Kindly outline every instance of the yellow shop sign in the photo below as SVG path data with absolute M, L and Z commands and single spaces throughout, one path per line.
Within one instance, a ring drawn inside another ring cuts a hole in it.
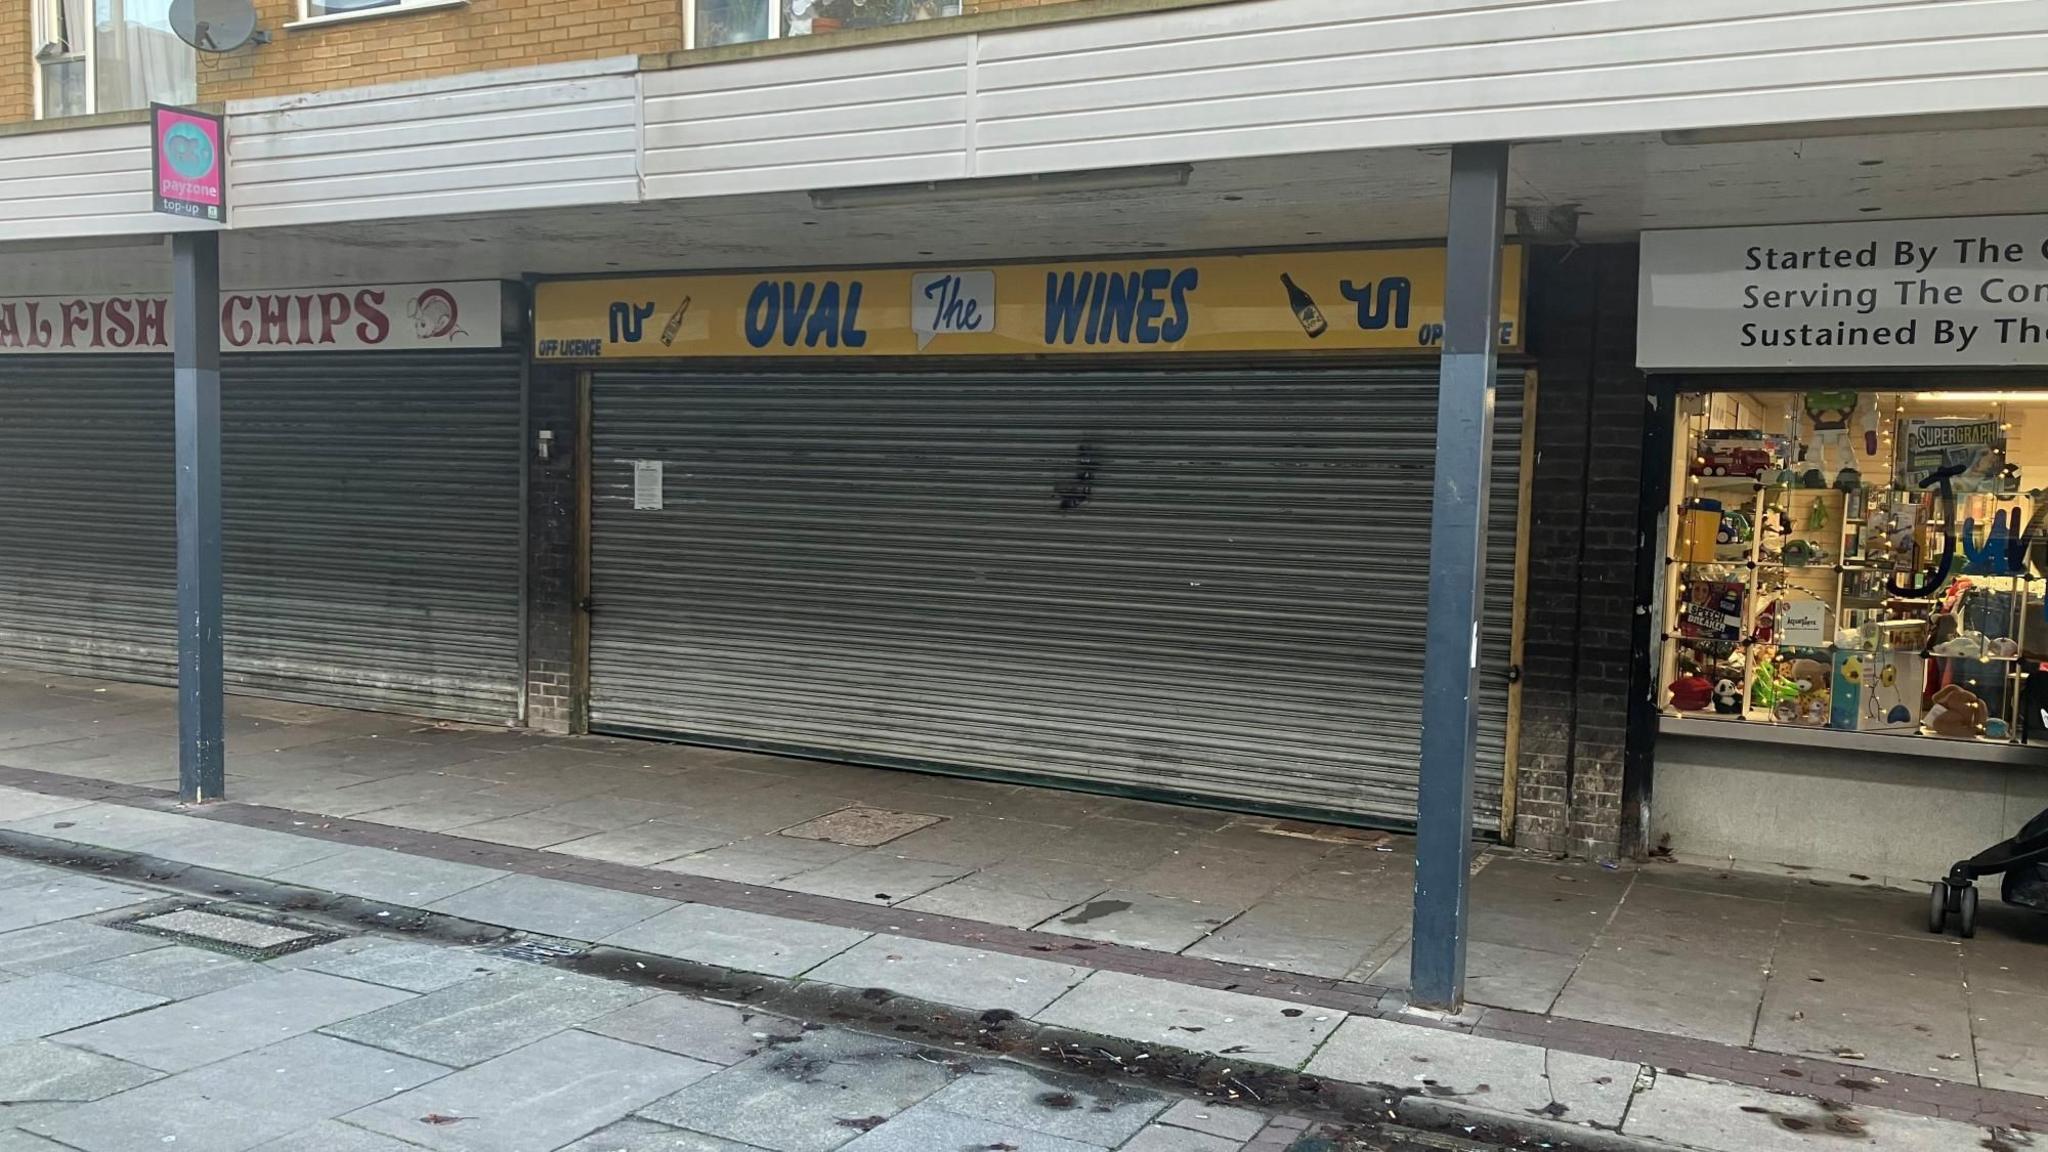
M 1153 256 L 1069 263 L 544 281 L 536 289 L 535 356 L 547 360 L 707 358 L 935 356 L 1352 351 L 1425 353 L 1441 344 L 1445 253 L 1434 247 L 1172 258 Z M 1522 249 L 1509 246 L 1503 258 L 1501 345 L 1509 350 L 1522 347 Z

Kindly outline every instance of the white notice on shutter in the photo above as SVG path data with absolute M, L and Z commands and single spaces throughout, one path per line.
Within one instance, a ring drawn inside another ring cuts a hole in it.
M 634 481 L 633 506 L 635 510 L 659 510 L 663 508 L 663 463 L 657 460 L 651 461 L 634 461 L 633 470 Z

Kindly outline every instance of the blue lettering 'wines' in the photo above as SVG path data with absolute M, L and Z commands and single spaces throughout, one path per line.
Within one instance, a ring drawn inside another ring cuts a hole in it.
M 1148 345 L 1184 340 L 1191 327 L 1191 295 L 1200 283 L 1196 268 L 1155 267 L 1125 272 L 1047 272 L 1043 338 L 1046 345 Z

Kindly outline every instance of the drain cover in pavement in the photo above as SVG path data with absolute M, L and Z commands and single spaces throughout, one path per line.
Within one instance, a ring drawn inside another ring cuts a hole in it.
M 872 847 L 887 843 L 910 833 L 940 823 L 944 817 L 852 806 L 781 830 L 781 835 L 858 847 Z
M 579 956 L 586 950 L 580 946 L 566 941 L 531 937 L 497 945 L 484 949 L 484 954 L 532 963 L 545 964 L 557 960 Z
M 165 937 L 192 946 L 254 959 L 269 959 L 340 938 L 336 935 L 284 923 L 193 909 L 185 909 L 117 922 L 110 926 Z

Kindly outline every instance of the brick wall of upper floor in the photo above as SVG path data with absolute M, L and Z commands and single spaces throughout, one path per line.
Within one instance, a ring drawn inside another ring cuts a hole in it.
M 260 27 L 270 31 L 275 40 L 261 49 L 198 57 L 198 100 L 203 103 L 321 91 L 547 63 L 678 51 L 684 47 L 686 0 L 476 0 L 464 6 L 388 14 L 297 28 L 301 0 L 256 0 Z M 0 0 L 0 124 L 36 118 L 31 6 L 29 0 Z M 961 13 L 968 15 L 1071 4 L 1078 0 L 962 0 Z
M 31 43 L 31 11 L 27 0 L 0 0 L 0 124 L 31 119 L 35 116 L 32 54 L 36 46 Z
M 476 0 L 467 6 L 387 15 L 293 29 L 286 27 L 298 18 L 299 0 L 257 0 L 260 27 L 274 30 L 275 40 L 263 50 L 200 58 L 199 97 L 203 103 L 412 80 L 527 65 L 681 50 L 685 43 L 685 0 Z M 963 0 L 964 15 L 1073 3 L 1077 0 Z
M 273 30 L 274 42 L 258 50 L 200 58 L 199 95 L 203 103 L 398 82 L 529 65 L 678 50 L 684 41 L 682 4 L 675 0 L 478 0 L 470 5 L 287 28 L 298 16 L 299 0 L 257 0 L 261 27 Z

